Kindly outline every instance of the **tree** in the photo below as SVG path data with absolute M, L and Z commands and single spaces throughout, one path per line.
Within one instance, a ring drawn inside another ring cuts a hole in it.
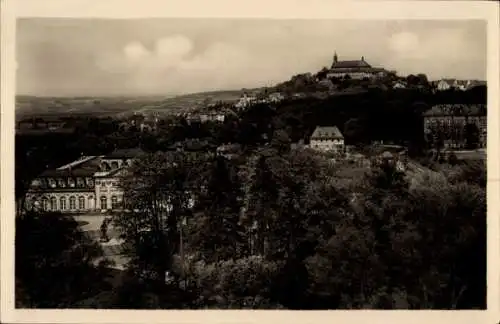
M 452 165 L 457 165 L 459 161 L 458 158 L 455 153 L 451 152 L 448 156 L 448 163 Z
M 192 228 L 189 234 L 189 242 L 190 250 L 195 251 L 200 255 L 202 259 L 208 262 L 216 262 L 222 260 L 247 256 L 249 252 L 246 229 L 240 221 L 240 210 L 242 206 L 241 199 L 242 193 L 241 191 L 242 187 L 236 173 L 235 167 L 228 162 L 224 157 L 217 157 L 213 162 L 211 171 L 206 190 L 200 197 L 200 202 L 197 207 L 200 211 L 192 220 Z
M 173 254 L 179 252 L 180 238 L 179 227 L 183 218 L 190 215 L 190 202 L 193 196 L 193 189 L 198 187 L 199 183 L 197 182 L 203 173 L 204 155 L 188 152 L 177 151 L 173 152 L 150 154 L 136 162 L 123 178 L 122 184 L 125 191 L 124 202 L 124 207 L 130 211 L 117 216 L 114 223 L 120 230 L 128 248 L 128 253 L 131 258 L 130 267 L 134 270 L 138 277 L 143 278 L 147 281 L 163 284 L 166 279 L 165 273 L 171 268 Z
M 429 83 L 428 80 L 427 76 L 424 74 L 417 74 L 418 81 L 419 85 L 428 86 Z
M 471 149 L 475 149 L 478 147 L 479 143 L 479 130 L 476 124 L 472 123 L 466 123 L 464 132 L 465 136 L 466 148 Z
M 353 143 L 359 143 L 364 141 L 365 139 L 365 133 L 364 128 L 362 123 L 359 119 L 355 118 L 350 118 L 344 125 L 344 136 L 347 140 L 348 142 Z
M 316 75 L 316 77 L 320 80 L 322 80 L 326 78 L 329 70 L 327 67 L 323 67 Z
M 109 262 L 102 258 L 102 251 L 99 246 L 80 230 L 78 223 L 71 218 L 64 217 L 56 213 L 45 213 L 29 212 L 21 217 L 16 217 L 16 264 L 15 268 L 16 282 L 16 307 L 39 308 L 69 308 L 79 301 L 108 288 L 107 279 L 109 272 L 106 267 Z
M 278 130 L 274 132 L 273 137 L 271 141 L 271 147 L 272 147 L 277 150 L 278 154 L 285 154 L 289 152 L 290 150 L 290 146 L 291 142 L 290 138 L 288 134 L 285 130 Z

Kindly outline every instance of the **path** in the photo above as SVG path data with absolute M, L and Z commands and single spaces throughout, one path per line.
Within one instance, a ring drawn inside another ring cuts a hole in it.
M 108 242 L 99 242 L 100 236 L 100 228 L 104 219 L 111 216 L 96 214 L 98 215 L 79 215 L 73 216 L 76 221 L 83 222 L 81 229 L 89 235 L 94 240 L 100 243 L 104 253 L 104 257 L 115 262 L 114 268 L 123 270 L 127 262 L 127 258 L 121 255 L 121 247 L 122 241 L 118 237 L 118 231 L 110 224 L 108 227 L 108 235 L 110 239 Z

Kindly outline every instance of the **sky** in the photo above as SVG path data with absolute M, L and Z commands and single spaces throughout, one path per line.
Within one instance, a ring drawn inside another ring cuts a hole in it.
M 45 96 L 171 95 L 194 92 L 248 88 L 272 85 L 287 80 L 295 74 L 319 71 L 322 67 L 331 65 L 335 50 L 340 60 L 364 59 L 373 66 L 397 71 L 399 75 L 423 73 L 431 79 L 448 78 L 471 79 L 486 79 L 486 22 L 476 20 L 401 20 L 285 20 L 241 19 L 174 19 L 170 18 L 114 20 L 104 19 L 23 18 L 17 20 L 16 48 L 17 94 Z

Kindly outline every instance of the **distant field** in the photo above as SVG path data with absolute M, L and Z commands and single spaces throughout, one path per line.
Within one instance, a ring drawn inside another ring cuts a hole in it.
M 118 116 L 130 114 L 134 112 L 157 112 L 161 114 L 169 114 L 183 112 L 187 112 L 208 103 L 220 101 L 229 102 L 235 102 L 240 98 L 244 91 L 242 90 L 227 90 L 219 91 L 198 93 L 175 96 L 121 97 L 53 97 L 17 96 L 16 101 L 16 114 L 18 118 L 33 116 L 76 115 L 113 116 Z M 252 92 L 258 89 L 250 89 L 246 91 Z

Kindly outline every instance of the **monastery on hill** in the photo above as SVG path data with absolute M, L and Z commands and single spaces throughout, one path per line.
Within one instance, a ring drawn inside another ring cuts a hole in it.
M 335 53 L 333 58 L 333 62 L 330 69 L 327 74 L 327 78 L 342 78 L 348 75 L 352 79 L 357 79 L 372 78 L 385 75 L 387 73 L 385 69 L 381 68 L 375 68 L 366 62 L 362 55 L 361 60 L 353 60 L 339 61 L 338 58 L 337 53 Z

